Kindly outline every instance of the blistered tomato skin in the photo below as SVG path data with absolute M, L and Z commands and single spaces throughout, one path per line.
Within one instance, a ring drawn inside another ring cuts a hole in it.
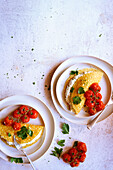
M 14 122 L 12 126 L 14 130 L 20 130 L 21 126 L 21 123 L 15 122 Z
M 96 110 L 99 111 L 103 110 L 105 107 L 105 105 L 101 100 L 97 102 L 99 103 L 96 104 Z
M 34 109 L 33 109 L 28 112 L 28 116 L 33 119 L 37 118 L 39 113 Z
M 98 83 L 94 83 L 90 86 L 90 90 L 94 91 L 95 93 L 100 92 L 101 88 Z
M 71 161 L 71 157 L 68 153 L 64 153 L 66 154 L 63 154 L 63 161 L 66 162 L 66 163 Z
M 11 126 L 13 123 L 13 121 L 12 117 L 7 116 L 4 120 L 3 124 L 7 126 Z
M 78 167 L 80 163 L 78 159 L 77 158 L 73 160 L 70 164 L 71 167 Z
M 30 120 L 29 116 L 27 115 L 23 115 L 21 118 L 22 122 L 25 123 L 29 122 Z
M 87 148 L 85 143 L 81 142 L 79 142 L 77 146 L 77 149 L 78 151 L 87 152 Z
M 83 153 L 78 153 L 77 158 L 79 161 L 80 162 L 84 162 L 86 157 L 86 155 L 83 151 Z
M 23 105 L 21 106 L 20 106 L 19 110 L 21 114 L 26 114 L 28 112 L 29 108 L 27 106 Z
M 94 95 L 93 91 L 89 90 L 87 91 L 86 91 L 84 95 L 86 99 L 91 99 L 95 96 Z
M 92 107 L 90 109 L 89 107 L 88 113 L 91 115 L 95 115 L 96 113 L 96 108 Z
M 70 158 L 74 158 L 76 156 L 77 152 L 78 151 L 74 148 L 71 148 L 68 153 L 70 153 L 68 154 L 72 157 Z
M 102 98 L 102 97 L 101 93 L 97 92 L 96 95 L 96 102 L 99 102 Z
M 21 116 L 20 112 L 18 111 L 20 110 L 15 110 L 13 113 L 13 117 L 16 118 L 20 118 Z
M 95 105 L 95 101 L 91 99 L 87 99 L 85 103 L 87 107 L 94 107 Z

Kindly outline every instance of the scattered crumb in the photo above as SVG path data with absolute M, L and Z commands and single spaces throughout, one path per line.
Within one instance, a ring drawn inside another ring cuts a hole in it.
M 35 82 L 31 83 L 34 85 L 35 85 Z
M 13 38 L 13 36 L 10 37 Z

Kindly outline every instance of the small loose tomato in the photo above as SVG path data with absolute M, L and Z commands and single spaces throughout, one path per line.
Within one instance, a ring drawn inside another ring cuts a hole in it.
M 77 146 L 77 149 L 78 151 L 87 152 L 87 148 L 85 143 L 81 142 L 79 142 Z
M 100 100 L 100 102 L 99 100 L 97 104 L 96 102 L 96 106 L 95 106 L 97 111 L 100 111 L 104 109 L 105 108 L 105 104 Z
M 33 109 L 28 112 L 28 116 L 33 119 L 37 118 L 39 113 L 34 109 Z
M 22 116 L 21 115 L 18 109 L 13 112 L 13 116 L 14 118 L 18 118 Z
M 80 162 L 84 162 L 86 157 L 86 155 L 83 151 L 83 153 L 79 153 L 77 154 L 77 158 L 79 161 Z
M 23 105 L 21 106 L 20 106 L 19 110 L 21 114 L 25 114 L 29 109 L 27 106 Z
M 13 118 L 8 116 L 4 119 L 4 120 L 3 124 L 7 126 L 11 126 L 13 123 Z
M 78 167 L 80 163 L 78 159 L 77 158 L 73 160 L 70 164 L 71 167 Z
M 93 91 L 89 90 L 87 91 L 86 91 L 84 95 L 86 99 L 91 99 L 95 96 L 94 95 Z
M 29 116 L 26 114 L 27 115 L 23 115 L 21 118 L 22 122 L 25 123 L 29 122 L 30 120 Z
M 71 148 L 68 153 L 70 153 L 68 154 L 72 157 L 70 158 L 74 158 L 76 156 L 77 152 L 78 151 L 74 148 Z
M 63 154 L 63 161 L 66 162 L 70 162 L 71 158 L 71 157 L 68 153 L 64 153 L 66 154 Z
M 97 92 L 96 95 L 96 102 L 97 102 L 102 99 L 102 97 L 101 93 Z
M 92 115 L 96 114 L 96 108 L 92 107 L 90 108 L 89 108 L 88 112 L 91 116 Z
M 86 106 L 90 107 L 94 107 L 95 105 L 95 101 L 90 99 L 87 99 L 85 103 L 86 105 Z
M 13 124 L 13 129 L 16 130 L 20 130 L 21 126 L 21 123 L 15 122 Z
M 101 89 L 101 88 L 98 83 L 93 83 L 90 87 L 89 89 L 95 92 L 95 93 L 100 91 Z

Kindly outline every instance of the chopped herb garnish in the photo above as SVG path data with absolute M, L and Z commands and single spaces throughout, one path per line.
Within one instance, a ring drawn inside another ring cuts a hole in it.
M 35 48 L 30 49 L 33 51 L 34 49 Z
M 12 134 L 8 133 L 8 137 L 12 136 L 10 135 Z
M 83 87 L 79 87 L 78 92 L 78 94 L 84 94 L 85 92 Z
M 35 82 L 31 83 L 34 85 L 35 85 Z
M 78 145 L 78 141 L 75 141 L 73 147 L 76 147 Z
M 34 61 L 35 62 L 36 62 L 35 58 Z
M 20 80 L 23 81 L 23 79 Z
M 72 93 L 74 89 L 75 88 L 71 87 L 70 92 Z
M 62 133 L 65 134 L 69 134 L 69 125 L 65 123 L 63 123 L 62 128 Z
M 70 75 L 74 75 L 74 74 L 78 75 L 78 70 L 74 71 L 72 70 L 70 74 Z
M 22 140 L 26 139 L 28 134 L 31 136 L 33 135 L 33 131 L 32 131 L 28 128 L 27 128 L 24 126 L 22 126 L 20 131 L 17 132 L 17 136 L 22 138 Z
M 81 98 L 79 96 L 75 96 L 73 99 L 73 104 L 79 104 L 81 102 Z
M 16 78 L 16 76 L 13 77 Z
M 57 142 L 58 145 L 63 146 L 64 146 L 65 140 L 61 140 Z
M 14 160 L 15 163 L 23 163 L 23 159 L 21 158 L 17 158 L 11 157 L 10 160 L 11 164 Z
M 10 37 L 13 38 L 13 36 Z
M 103 35 L 101 34 L 98 36 L 101 37 Z
M 71 139 L 71 137 L 68 138 Z
M 56 147 L 55 146 L 54 151 L 51 151 L 53 152 L 49 155 L 52 155 L 58 158 L 59 160 L 61 155 L 62 154 L 63 150 L 61 147 L 60 149 Z

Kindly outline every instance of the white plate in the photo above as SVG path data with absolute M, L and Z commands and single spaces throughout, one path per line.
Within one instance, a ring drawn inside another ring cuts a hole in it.
M 5 100 L 0 101 L 0 110 L 3 109 L 0 113 L 0 119 L 3 118 L 9 113 L 14 110 L 19 106 L 17 105 L 27 105 L 34 108 L 35 109 L 40 113 L 40 116 L 36 119 L 31 119 L 29 123 L 31 123 L 45 126 L 45 129 L 43 135 L 39 141 L 35 144 L 25 149 L 25 150 L 30 157 L 32 161 L 34 161 L 38 159 L 47 151 L 50 146 L 54 136 L 55 127 L 55 123 L 52 115 L 50 111 L 44 103 L 38 99 L 32 96 L 25 95 L 19 96 L 13 96 L 3 99 Z M 7 145 L 1 140 L 0 141 L 0 148 L 2 152 L 11 157 L 25 157 L 19 152 L 18 152 L 16 148 L 13 148 Z M 26 162 L 23 163 L 25 163 L 28 161 L 25 159 Z M 2 154 L 0 154 L 0 155 L 4 155 Z M 51 132 L 50 130 L 51 128 Z
M 96 66 L 88 63 L 80 63 L 78 67 L 78 64 L 76 64 L 70 67 L 62 73 L 57 82 L 56 88 L 56 92 L 57 98 L 60 104 L 65 111 L 74 116 L 80 118 L 89 118 L 90 116 L 88 113 L 89 112 L 85 112 L 86 108 L 83 107 L 83 108 L 78 115 L 75 115 L 75 113 L 71 111 L 69 111 L 67 106 L 65 100 L 63 92 L 64 86 L 66 81 L 69 77 L 72 70 L 76 70 L 78 68 L 80 70 L 86 68 L 94 68 L 99 70 L 103 72 L 104 73 L 100 83 L 99 83 L 101 87 L 102 100 L 104 104 L 107 104 L 109 102 L 111 94 L 111 84 L 109 79 L 106 73 L 102 70 Z M 96 115 L 100 113 L 98 111 L 98 113 Z M 91 116 L 91 117 L 95 117 L 93 116 Z
M 53 102 L 56 108 L 60 115 L 66 119 L 67 120 L 73 123 L 80 124 L 87 124 L 92 118 L 91 116 L 89 119 L 76 117 L 70 114 L 63 109 L 59 103 L 57 99 L 56 92 L 56 85 L 59 78 L 64 71 L 75 64 L 77 64 L 78 67 L 76 68 L 79 68 L 79 65 L 83 63 L 86 63 L 91 65 L 95 65 L 97 67 L 102 69 L 109 77 L 112 86 L 113 84 L 113 79 L 112 75 L 113 71 L 113 67 L 108 63 L 105 61 L 95 57 L 89 56 L 75 56 L 77 57 L 73 57 L 65 61 L 58 67 L 54 73 L 54 74 L 51 81 L 51 94 Z M 113 112 L 113 108 L 111 104 L 109 107 L 109 112 L 106 111 L 108 111 L 106 108 L 102 115 L 99 119 L 98 121 L 101 121 L 107 117 Z M 95 114 L 94 116 L 96 116 Z

